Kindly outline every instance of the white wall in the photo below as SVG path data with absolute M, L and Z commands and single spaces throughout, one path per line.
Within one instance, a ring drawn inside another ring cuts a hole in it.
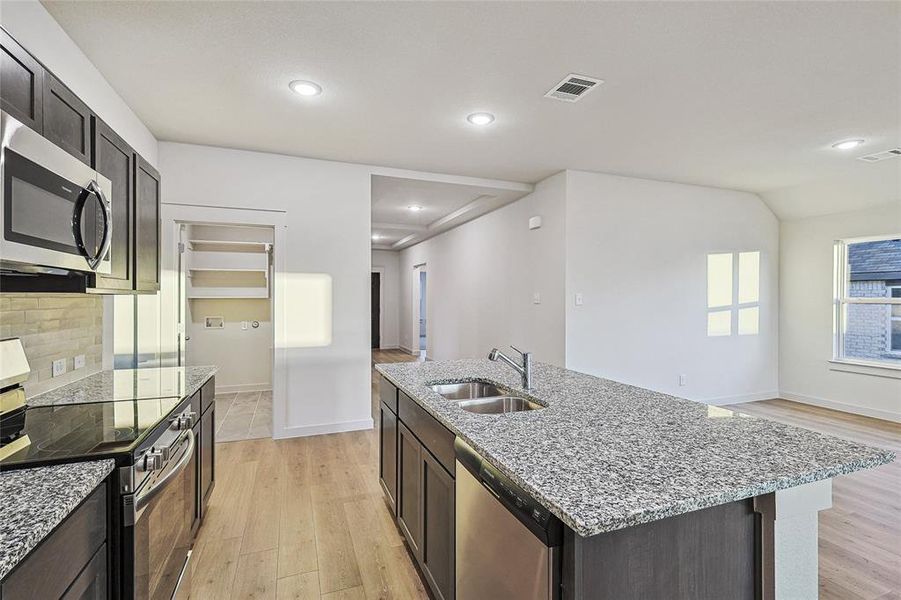
M 781 308 L 780 331 L 780 389 L 786 398 L 860 414 L 901 421 L 901 379 L 831 370 L 829 361 L 832 357 L 833 336 L 833 242 L 837 239 L 901 233 L 901 201 L 866 210 L 783 222 L 781 226 L 781 271 L 780 286 Z
M 401 289 L 400 294 L 400 338 L 402 347 L 410 348 L 416 334 L 413 325 L 413 266 L 426 262 L 428 282 L 427 309 L 427 354 L 437 360 L 484 356 L 493 347 L 503 348 L 509 343 L 535 352 L 535 360 L 564 365 L 564 208 L 566 184 L 565 173 L 560 173 L 537 184 L 534 192 L 516 202 L 400 252 Z M 532 231 L 528 230 L 528 218 L 537 215 L 543 217 L 543 227 Z M 533 295 L 536 291 L 541 297 L 541 304 L 533 304 Z
M 288 278 L 299 273 L 325 273 L 332 277 L 332 331 L 330 344 L 324 347 L 287 347 L 287 404 L 283 414 L 275 414 L 276 429 L 284 425 L 284 435 L 300 435 L 371 427 L 370 403 L 369 294 L 370 237 L 370 168 L 365 166 L 219 148 L 165 142 L 160 144 L 163 201 L 167 203 L 282 210 L 286 212 L 287 244 L 275 250 L 284 253 Z M 287 329 L 292 330 L 305 318 L 294 299 L 287 297 Z
M 3 2 L 0 12 L 0 24 L 27 50 L 41 62 L 78 96 L 106 123 L 151 164 L 158 166 L 158 143 L 153 135 L 60 26 L 37 0 L 24 0 L 12 2 Z
M 371 263 L 372 271 L 381 270 L 381 307 L 380 348 L 396 348 L 400 345 L 399 330 L 400 308 L 400 291 L 401 287 L 399 266 L 400 262 L 400 254 L 394 251 L 375 250 L 371 251 Z
M 576 370 L 688 398 L 716 403 L 773 397 L 777 396 L 778 308 L 778 220 L 755 194 L 584 172 L 567 171 L 566 240 L 566 366 Z M 706 253 L 733 252 L 759 250 L 761 254 L 760 335 L 711 338 L 706 336 Z M 574 293 L 583 293 L 584 305 L 574 306 Z M 679 387 L 679 374 L 687 375 L 687 386 Z

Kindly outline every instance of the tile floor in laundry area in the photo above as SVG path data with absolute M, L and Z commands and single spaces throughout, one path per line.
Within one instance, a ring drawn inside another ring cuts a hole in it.
M 267 391 L 229 393 L 216 395 L 216 442 L 224 442 L 262 438 L 270 438 L 272 434 L 272 391 Z

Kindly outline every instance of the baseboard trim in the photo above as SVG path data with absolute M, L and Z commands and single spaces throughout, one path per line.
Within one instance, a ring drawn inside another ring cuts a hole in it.
M 805 395 L 787 391 L 781 391 L 778 397 L 788 400 L 856 415 L 875 418 L 892 422 L 901 423 L 901 413 L 879 409 L 859 406 L 822 398 Z
M 400 346 L 396 345 L 381 345 L 378 350 L 393 350 L 402 349 Z
M 272 436 L 276 439 L 280 439 L 296 437 L 302 437 L 371 429 L 375 426 L 372 418 L 358 420 L 305 426 L 283 427 Z
M 398 348 L 399 349 L 409 354 L 414 355 L 418 355 L 418 353 L 414 353 L 411 349 L 402 345 L 399 345 Z
M 246 384 L 224 385 L 220 385 L 217 383 L 216 388 L 216 392 L 220 394 L 235 393 L 247 392 L 268 391 L 272 389 L 272 385 L 268 383 Z
M 733 396 L 727 396 L 702 400 L 706 404 L 716 406 L 730 404 L 737 404 L 754 401 L 774 399 L 780 397 L 778 390 L 759 392 Z

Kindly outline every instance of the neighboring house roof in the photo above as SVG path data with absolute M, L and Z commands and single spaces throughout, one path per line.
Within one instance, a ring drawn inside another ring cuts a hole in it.
M 900 239 L 849 244 L 848 249 L 848 255 L 850 270 L 850 280 L 855 281 L 889 280 L 901 279 L 901 239 Z

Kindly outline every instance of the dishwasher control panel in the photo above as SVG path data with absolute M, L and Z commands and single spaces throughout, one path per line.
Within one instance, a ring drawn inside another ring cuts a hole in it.
M 498 497 L 503 498 L 510 507 L 518 509 L 522 514 L 533 520 L 542 527 L 546 526 L 551 516 L 550 511 L 539 504 L 505 476 L 497 471 L 493 466 L 483 461 L 480 471 L 479 477 L 483 484 Z

